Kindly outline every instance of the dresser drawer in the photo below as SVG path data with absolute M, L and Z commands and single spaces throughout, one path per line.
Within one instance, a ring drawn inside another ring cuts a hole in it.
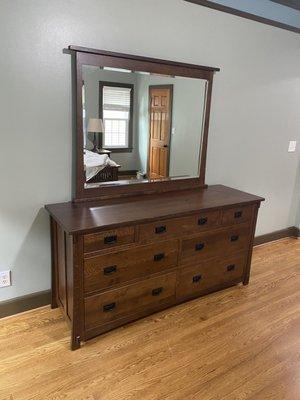
M 131 285 L 109 291 L 102 294 L 85 298 L 85 328 L 88 329 L 114 320 L 126 315 L 130 315 L 144 308 L 153 307 L 163 302 L 171 301 L 175 299 L 176 278 L 176 272 L 172 272 L 158 277 L 147 279 Z
M 84 235 L 84 252 L 86 253 L 96 251 L 113 247 L 121 245 L 133 243 L 135 240 L 135 227 L 122 227 L 114 230 L 99 232 L 91 234 Z
M 205 233 L 182 240 L 181 261 L 184 262 L 192 260 L 199 261 L 213 257 L 226 254 L 231 254 L 244 249 L 249 245 L 250 233 L 250 227 L 247 223 L 242 225 L 235 226 L 225 229 Z
M 144 246 L 141 246 L 108 254 L 85 259 L 84 264 L 84 291 L 88 292 L 105 288 L 128 281 L 166 270 L 177 266 L 178 254 L 178 240 L 171 240 Z
M 139 229 L 139 239 L 141 243 L 152 241 L 157 241 L 161 240 L 165 238 L 171 238 L 178 237 L 184 235 L 191 234 L 207 230 L 212 228 L 218 226 L 220 219 L 220 211 L 213 211 L 211 212 L 195 214 L 185 217 L 170 219 L 163 220 L 146 224 L 141 225 Z
M 231 225 L 236 224 L 243 223 L 247 221 L 250 221 L 252 216 L 252 206 L 241 206 L 243 207 L 238 207 L 227 209 L 222 211 L 221 221 L 222 225 Z
M 180 269 L 179 274 L 176 295 L 179 298 L 187 297 L 199 294 L 219 285 L 236 281 L 242 280 L 243 273 L 246 262 L 246 254 L 243 253 L 224 258 L 211 259 L 205 262 L 200 263 L 197 265 L 186 266 L 185 268 Z
M 223 234 L 221 238 L 220 242 L 218 246 L 218 251 L 219 255 L 223 255 L 232 254 L 240 251 L 245 250 L 249 247 L 250 243 L 251 227 L 252 226 L 247 223 L 236 226 L 233 226 L 227 229 Z

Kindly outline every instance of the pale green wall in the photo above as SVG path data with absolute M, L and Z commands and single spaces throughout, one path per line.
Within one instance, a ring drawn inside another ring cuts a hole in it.
M 179 0 L 50 0 L 0 0 L 0 114 L 0 179 L 1 185 L 0 208 L 0 270 L 12 268 L 13 286 L 0 290 L 0 299 L 6 299 L 48 289 L 50 285 L 50 249 L 48 216 L 43 209 L 43 204 L 71 200 L 71 74 L 70 57 L 61 50 L 71 44 L 206 65 L 219 66 L 222 71 L 215 75 L 208 154 L 207 183 L 221 183 L 267 197 L 260 211 L 257 233 L 261 234 L 295 225 L 296 211 L 291 212 L 299 153 L 287 153 L 288 139 L 300 139 L 300 35 L 222 13 Z

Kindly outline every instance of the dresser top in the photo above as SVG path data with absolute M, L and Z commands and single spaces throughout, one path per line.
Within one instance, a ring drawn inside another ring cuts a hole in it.
M 249 204 L 259 203 L 264 200 L 263 198 L 221 185 L 212 185 L 205 189 L 189 190 L 180 191 L 118 199 L 113 199 L 94 202 L 91 201 L 82 203 L 67 202 L 48 205 L 44 206 L 50 214 L 64 229 L 69 234 L 93 232 L 98 229 L 111 229 L 117 226 L 123 226 L 131 224 L 148 222 L 157 219 L 181 216 L 196 212 Z

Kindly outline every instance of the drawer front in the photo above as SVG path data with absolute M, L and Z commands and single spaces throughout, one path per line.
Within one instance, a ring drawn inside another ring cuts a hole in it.
M 217 226 L 220 222 L 220 211 L 212 211 L 214 212 L 201 213 L 179 218 L 169 219 L 159 221 L 151 223 L 141 225 L 139 231 L 139 239 L 141 243 L 145 243 L 151 241 L 157 241 L 161 240 L 165 238 L 173 238 L 178 237 L 184 235 L 191 234 L 207 230 Z
M 121 245 L 133 243 L 135 240 L 135 227 L 125 227 L 123 228 L 118 228 L 114 230 L 106 231 L 92 234 L 88 234 L 84 236 L 84 252 L 86 253 L 96 251 L 113 247 Z
M 234 226 L 225 231 L 221 238 L 218 248 L 219 255 L 223 255 L 232 254 L 240 251 L 245 250 L 250 246 L 251 225 L 247 224 L 248 223 L 238 226 Z
M 251 206 L 241 206 L 243 207 L 238 207 L 232 208 L 225 210 L 222 211 L 221 221 L 222 225 L 230 225 L 242 223 L 246 222 L 251 220 L 253 207 Z
M 234 226 L 225 230 L 221 230 L 213 232 L 204 233 L 182 241 L 181 261 L 184 262 L 192 260 L 198 261 L 226 254 L 231 254 L 247 248 L 249 244 L 250 234 L 250 226 L 247 224 L 239 226 Z
M 222 259 L 221 258 L 213 259 L 200 263 L 197 265 L 188 266 L 184 268 L 180 269 L 177 286 L 176 295 L 178 298 L 182 298 L 200 294 L 216 286 L 227 282 L 229 283 L 235 281 L 242 280 L 243 273 L 246 262 L 246 254 L 242 253 Z
M 142 246 L 96 257 L 85 259 L 84 264 L 84 291 L 88 292 L 105 288 L 118 284 L 165 270 L 177 266 L 178 256 L 178 240 L 172 240 L 160 243 L 150 244 L 152 245 Z
M 176 272 L 172 272 L 158 277 L 148 279 L 125 287 L 112 290 L 99 295 L 92 296 L 85 299 L 85 328 L 88 329 L 114 320 L 124 316 L 133 314 L 137 311 L 149 307 L 155 307 L 155 305 L 175 299 L 176 279 Z

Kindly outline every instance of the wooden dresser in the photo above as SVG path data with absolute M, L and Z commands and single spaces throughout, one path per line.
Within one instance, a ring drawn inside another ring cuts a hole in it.
M 167 193 L 98 202 L 74 203 L 70 202 L 45 206 L 51 216 L 52 260 L 52 307 L 61 307 L 72 331 L 71 349 L 79 348 L 81 342 L 119 326 L 175 304 L 242 282 L 248 285 L 254 234 L 258 210 L 262 198 L 220 185 L 216 185 L 203 189 Z

